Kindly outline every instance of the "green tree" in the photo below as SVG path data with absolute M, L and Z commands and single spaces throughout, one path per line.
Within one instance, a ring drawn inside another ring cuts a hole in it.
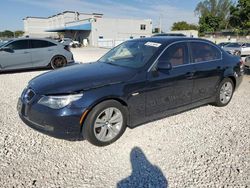
M 23 36 L 24 32 L 20 30 L 18 30 L 14 32 L 15 36 L 15 37 L 19 37 Z
M 207 31 L 208 32 L 212 33 L 217 31 L 219 27 L 221 20 L 219 17 L 211 15 L 205 15 L 207 16 L 202 16 L 199 21 L 199 25 L 200 25 L 199 29 L 200 35 L 204 35 Z
M 1 35 L 0 33 L 1 37 L 5 37 L 9 38 L 14 37 L 14 33 L 12 31 L 6 30 L 2 32 L 1 31 Z
M 239 31 L 241 31 L 243 35 L 244 34 L 250 33 L 250 1 L 248 0 L 239 0 L 237 5 L 235 6 L 231 6 L 230 11 L 230 15 L 229 22 L 230 24 L 238 34 Z
M 211 32 L 217 31 L 223 29 L 227 29 L 229 25 L 230 8 L 233 4 L 231 0 L 205 0 L 197 4 L 195 11 L 196 15 L 199 15 L 200 21 L 199 19 L 200 29 L 200 34 L 204 34 L 204 32 Z
M 198 30 L 198 26 L 194 24 L 190 24 L 184 21 L 180 21 L 182 22 L 175 22 L 172 27 L 172 31 L 177 30 Z

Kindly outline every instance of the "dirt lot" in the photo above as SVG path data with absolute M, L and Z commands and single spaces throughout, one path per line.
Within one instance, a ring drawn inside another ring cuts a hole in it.
M 243 83 L 235 94 L 231 102 L 227 107 L 219 108 L 208 105 L 167 118 L 143 125 L 132 130 L 127 129 L 125 133 L 118 141 L 111 145 L 103 148 L 96 147 L 85 141 L 78 141 L 72 142 L 53 138 L 42 134 L 29 128 L 20 120 L 16 111 L 17 98 L 30 79 L 42 72 L 40 71 L 28 72 L 0 75 L 0 127 L 0 187 L 121 187 L 142 187 L 146 184 L 150 187 L 236 187 L 248 187 L 250 183 L 250 86 L 250 76 L 245 76 Z M 96 59 L 107 50 L 91 49 L 74 49 L 76 60 L 83 62 Z

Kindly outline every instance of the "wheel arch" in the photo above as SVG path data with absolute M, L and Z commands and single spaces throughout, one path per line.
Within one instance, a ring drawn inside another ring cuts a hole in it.
M 51 67 L 51 64 L 54 58 L 59 57 L 63 57 L 65 59 L 66 63 L 68 63 L 67 59 L 64 55 L 60 54 L 55 54 L 57 55 L 53 55 L 48 65 L 48 67 Z
M 233 76 L 229 76 L 226 78 L 230 78 L 233 82 L 234 86 L 234 90 L 236 86 L 236 78 Z
M 108 101 L 113 101 L 111 100 L 119 102 L 124 108 L 126 112 L 127 120 L 127 124 L 129 124 L 130 120 L 129 115 L 128 106 L 127 102 L 119 97 L 115 97 L 111 96 L 113 97 L 108 97 L 100 99 L 94 102 L 94 103 L 81 115 L 85 117 L 81 117 L 80 121 L 81 129 L 81 133 L 84 125 L 84 123 L 85 121 L 90 112 L 92 111 L 94 107 L 103 102 Z

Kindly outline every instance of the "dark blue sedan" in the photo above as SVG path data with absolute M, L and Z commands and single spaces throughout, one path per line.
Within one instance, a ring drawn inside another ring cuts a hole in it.
M 240 59 L 227 53 L 216 45 L 206 40 L 189 38 L 154 37 L 127 41 L 112 49 L 95 63 L 76 65 L 43 74 L 31 80 L 21 95 L 17 106 L 20 117 L 27 124 L 33 128 L 51 136 L 68 139 L 79 137 L 85 138 L 94 145 L 103 146 L 110 144 L 118 139 L 124 132 L 127 126 L 132 128 L 141 124 L 189 109 L 209 103 L 218 106 L 224 106 L 229 103 L 235 90 L 242 81 L 244 67 Z

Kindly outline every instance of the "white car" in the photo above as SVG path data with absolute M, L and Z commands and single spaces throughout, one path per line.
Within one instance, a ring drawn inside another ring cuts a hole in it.
M 69 63 L 74 61 L 73 56 L 68 46 L 63 45 L 53 40 L 46 39 L 30 38 L 19 38 L 17 39 L 12 39 L 7 42 L 0 45 L 0 72 L 7 70 L 22 69 L 32 68 L 47 67 L 51 67 L 54 69 L 59 68 L 65 66 Z
M 250 56 L 247 56 L 245 59 L 245 63 L 244 63 L 246 68 L 249 69 L 250 69 Z
M 80 41 L 75 41 L 69 38 L 64 38 L 58 42 L 62 43 L 64 45 L 69 45 L 71 47 L 76 48 L 74 47 L 79 47 L 82 45 L 78 42 Z
M 228 52 L 234 55 L 242 56 L 246 56 L 250 55 L 250 43 L 240 43 L 234 42 L 236 43 L 230 43 L 225 46 L 224 47 L 223 49 Z

